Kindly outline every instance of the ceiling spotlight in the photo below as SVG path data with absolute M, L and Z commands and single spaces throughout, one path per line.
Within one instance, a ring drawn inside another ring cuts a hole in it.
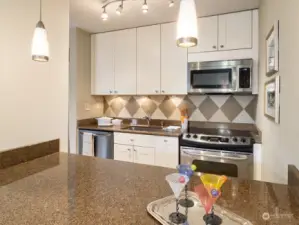
M 173 7 L 174 6 L 174 2 L 175 1 L 171 0 L 169 2 L 169 7 Z
M 102 20 L 104 21 L 108 20 L 108 15 L 106 11 L 106 8 L 103 8 L 103 12 L 101 16 Z
M 148 12 L 148 9 L 147 0 L 144 0 L 144 3 L 142 7 L 142 11 L 144 14 Z
M 121 14 L 123 10 L 123 0 L 117 9 L 116 8 L 116 13 L 117 15 L 121 15 Z

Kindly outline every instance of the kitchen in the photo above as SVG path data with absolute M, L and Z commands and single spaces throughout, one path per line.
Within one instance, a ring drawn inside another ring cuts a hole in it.
M 296 121 L 292 119 L 296 114 L 296 79 L 295 56 L 299 47 L 295 41 L 299 33 L 289 24 L 298 24 L 295 1 L 282 4 L 279 0 L 243 1 L 229 0 L 225 3 L 201 0 L 195 1 L 198 13 L 198 43 L 196 47 L 184 48 L 176 47 L 176 22 L 180 7 L 180 1 L 126 1 L 113 3 L 101 8 L 110 2 L 86 1 L 32 1 L 28 4 L 13 0 L 1 2 L 0 12 L 8 20 L 0 22 L 8 32 L 1 36 L 4 52 L 1 56 L 3 75 L 1 79 L 3 110 L 0 168 L 1 224 L 159 224 L 158 220 L 147 213 L 147 206 L 152 202 L 173 195 L 164 177 L 174 172 L 177 164 L 196 164 L 195 174 L 212 173 L 229 177 L 223 186 L 215 210 L 220 207 L 234 217 L 251 224 L 296 224 L 298 216 L 297 186 L 298 178 L 296 166 Z M 30 50 L 33 27 L 40 17 L 48 32 L 50 51 L 48 62 L 38 63 L 31 59 Z M 275 33 L 279 19 L 279 67 L 271 76 L 266 64 L 266 39 Z M 264 109 L 264 96 L 266 91 L 270 90 L 268 98 L 275 98 L 270 81 L 281 76 L 280 113 L 271 118 L 271 111 Z M 195 190 L 200 181 L 199 176 L 193 176 L 189 184 L 190 191 Z M 12 66 L 12 57 L 19 66 Z M 14 10 L 18 10 L 19 15 L 13 14 Z
M 176 15 L 178 11 L 177 4 L 171 1 L 171 8 L 166 3 L 148 3 L 149 12 L 139 12 L 138 3 L 120 2 L 104 4 L 102 18 L 97 18 L 103 26 L 93 25 L 76 10 L 71 18 L 74 23 L 93 31 L 91 34 L 77 27 L 72 29 L 71 36 L 75 40 L 71 48 L 77 51 L 74 65 L 77 69 L 77 79 L 85 84 L 77 87 L 77 118 L 85 114 L 84 120 L 78 120 L 77 148 L 71 149 L 72 152 L 130 162 L 174 168 L 180 163 L 198 164 L 198 172 L 213 173 L 248 179 L 261 180 L 261 141 L 259 132 L 255 124 L 258 96 L 258 9 L 253 1 L 250 9 L 229 13 L 225 11 L 216 15 L 202 17 L 197 20 L 197 25 L 200 43 L 196 47 L 180 48 L 176 46 L 177 22 L 172 22 L 149 25 L 143 23 L 152 23 L 148 18 L 136 25 L 136 21 L 131 21 L 126 17 L 131 13 L 140 15 L 142 19 L 151 14 L 150 8 L 157 7 L 167 10 Z M 118 20 L 129 20 L 117 29 L 109 30 Z M 81 3 L 73 2 L 74 11 Z M 168 17 L 160 16 L 160 20 L 169 21 Z M 135 7 L 133 13 L 125 7 Z M 88 116 L 96 112 L 95 116 L 98 120 Z M 183 124 L 185 117 L 189 124 Z M 113 9 L 118 10 L 114 14 Z

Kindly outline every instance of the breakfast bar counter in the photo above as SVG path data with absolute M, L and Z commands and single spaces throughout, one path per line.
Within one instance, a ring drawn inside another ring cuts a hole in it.
M 174 172 L 174 170 L 164 168 L 82 156 L 59 153 L 50 155 L 21 164 L 0 171 L 0 224 L 11 225 L 21 224 L 26 225 L 104 225 L 142 225 L 159 224 L 146 212 L 146 206 L 153 201 L 171 195 L 172 191 L 165 180 L 166 175 Z M 255 225 L 291 225 L 298 224 L 299 215 L 298 190 L 292 188 L 285 185 L 274 184 L 257 181 L 253 181 L 234 179 L 229 179 L 222 188 L 222 195 L 218 200 L 217 204 L 241 216 L 250 221 Z M 193 177 L 190 183 L 191 189 L 200 182 L 199 177 Z

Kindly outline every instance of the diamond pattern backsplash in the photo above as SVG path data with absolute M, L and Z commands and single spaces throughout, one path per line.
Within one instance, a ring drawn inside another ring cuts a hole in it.
M 257 97 L 252 95 L 244 96 L 222 95 L 201 95 L 197 96 L 194 95 L 186 96 L 110 96 L 104 97 L 104 115 L 112 117 L 135 118 L 141 118 L 148 115 L 154 119 L 159 119 L 180 120 L 180 110 L 184 107 L 188 108 L 188 116 L 191 121 L 229 122 L 234 123 L 255 123 L 257 103 Z

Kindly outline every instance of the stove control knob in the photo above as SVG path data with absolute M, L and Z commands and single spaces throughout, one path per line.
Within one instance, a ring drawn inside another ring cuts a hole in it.
M 198 137 L 198 135 L 194 134 L 193 137 L 195 139 L 199 138 Z
M 186 138 L 191 138 L 191 136 L 192 135 L 188 134 L 187 133 Z
M 235 136 L 232 140 L 234 141 L 232 142 L 238 142 L 238 140 Z
M 241 138 L 241 142 L 244 143 L 246 143 L 246 139 L 245 138 Z

